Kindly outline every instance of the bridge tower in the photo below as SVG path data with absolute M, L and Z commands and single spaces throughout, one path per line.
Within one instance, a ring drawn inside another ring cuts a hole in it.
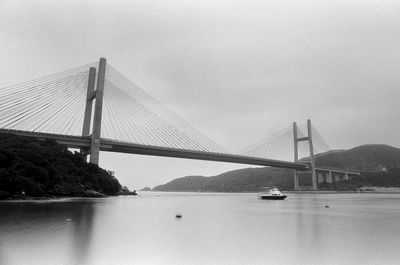
M 318 189 L 317 184 L 317 179 L 314 154 L 313 148 L 312 133 L 311 121 L 309 118 L 307 121 L 307 137 L 304 137 L 298 138 L 298 133 L 297 124 L 295 121 L 293 124 L 294 147 L 294 162 L 298 162 L 298 142 L 304 141 L 308 141 L 309 145 L 310 163 L 311 169 L 312 183 L 312 187 L 313 191 Z M 299 190 L 299 182 L 296 168 L 294 171 L 294 188 L 295 190 Z
M 96 70 L 94 67 L 90 67 L 89 74 L 86 103 L 85 110 L 84 119 L 82 132 L 82 136 L 87 136 L 91 137 L 91 146 L 86 149 L 81 149 L 81 153 L 85 155 L 90 154 L 90 163 L 97 164 L 99 163 L 100 142 L 101 130 L 102 109 L 103 103 L 104 87 L 106 67 L 106 58 L 100 58 L 97 76 L 97 84 L 95 92 L 94 90 L 96 75 Z M 93 102 L 95 100 L 94 114 L 93 117 L 92 133 L 90 136 L 90 129 L 92 116 Z

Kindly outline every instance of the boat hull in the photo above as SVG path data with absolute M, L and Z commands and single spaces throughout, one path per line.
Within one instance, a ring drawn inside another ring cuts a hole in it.
M 260 195 L 260 198 L 264 200 L 283 200 L 288 196 L 284 195 L 278 196 L 264 195 Z

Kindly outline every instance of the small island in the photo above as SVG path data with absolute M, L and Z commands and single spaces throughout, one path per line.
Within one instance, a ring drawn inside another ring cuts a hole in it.
M 130 194 L 126 187 L 122 188 L 118 180 L 108 171 L 94 164 L 87 163 L 82 155 L 77 152 L 73 153 L 69 151 L 67 147 L 59 145 L 55 141 L 47 140 L 40 140 L 9 134 L 0 134 L 0 199 L 14 199 L 35 198 L 42 197 L 46 198 L 59 197 L 102 197 L 123 194 Z

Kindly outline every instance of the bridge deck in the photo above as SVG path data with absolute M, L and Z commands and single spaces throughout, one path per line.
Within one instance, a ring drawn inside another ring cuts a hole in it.
M 149 146 L 134 144 L 119 142 L 107 139 L 101 139 L 100 151 L 105 151 L 125 153 L 158 156 L 211 161 L 235 163 L 253 165 L 266 166 L 304 170 L 308 169 L 309 165 L 305 163 L 298 163 L 276 160 L 244 156 L 231 154 L 215 153 L 203 152 L 191 150 L 175 149 L 173 148 Z M 82 136 L 72 136 L 53 134 L 4 129 L 0 129 L 0 133 L 6 133 L 35 138 L 38 139 L 51 139 L 56 141 L 60 144 L 73 148 L 88 148 L 91 144 L 91 138 Z
M 315 167 L 316 171 L 329 172 L 343 174 L 357 175 L 360 176 L 361 174 L 360 172 L 344 170 L 343 169 L 327 168 L 319 167 Z

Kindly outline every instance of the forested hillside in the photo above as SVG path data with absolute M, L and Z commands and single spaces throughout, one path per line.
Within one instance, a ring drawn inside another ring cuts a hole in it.
M 121 190 L 121 186 L 117 179 L 109 174 L 107 171 L 93 164 L 87 163 L 79 153 L 72 154 L 66 147 L 59 145 L 54 141 L 42 141 L 24 137 L 7 134 L 0 134 L 0 198 L 6 198 L 23 194 L 36 197 L 47 196 L 78 196 L 87 195 L 89 191 L 96 191 L 106 195 L 115 195 Z

